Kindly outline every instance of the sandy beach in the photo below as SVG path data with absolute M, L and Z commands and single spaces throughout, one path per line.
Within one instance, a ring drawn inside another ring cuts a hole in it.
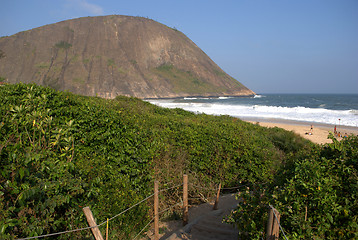
M 252 123 L 257 123 L 261 126 L 266 127 L 277 127 L 282 128 L 286 130 L 295 132 L 305 138 L 310 140 L 315 143 L 321 144 L 330 143 L 333 141 L 327 138 L 330 132 L 334 133 L 334 125 L 309 123 L 292 121 L 285 121 L 279 122 L 274 119 L 268 121 L 263 119 L 256 121 L 248 121 Z M 336 130 L 343 136 L 352 134 L 354 135 L 358 135 L 358 127 L 336 126 Z M 311 132 L 311 125 L 313 126 L 313 130 Z M 337 137 L 337 139 L 341 139 L 341 137 Z

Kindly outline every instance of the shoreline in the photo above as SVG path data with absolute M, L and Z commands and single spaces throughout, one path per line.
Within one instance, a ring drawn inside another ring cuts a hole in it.
M 255 94 L 246 94 L 244 95 L 207 95 L 209 96 L 201 95 L 190 95 L 186 96 L 168 97 L 161 97 L 147 98 L 143 98 L 141 99 L 145 101 L 158 100 L 175 100 L 189 98 L 212 98 L 214 99 L 223 97 L 234 98 L 242 98 L 253 97 L 257 95 Z
M 330 143 L 333 141 L 327 138 L 330 132 L 334 132 L 335 125 L 311 122 L 305 122 L 288 120 L 276 119 L 254 118 L 240 118 L 241 120 L 255 124 L 259 124 L 260 126 L 267 127 L 271 128 L 276 127 L 282 128 L 289 131 L 292 131 L 309 140 L 315 143 L 320 144 Z M 358 135 L 358 127 L 346 126 L 340 125 L 336 125 L 336 129 L 342 136 L 354 134 L 352 135 Z M 314 127 L 311 133 L 311 124 Z M 339 140 L 343 137 L 335 137 Z

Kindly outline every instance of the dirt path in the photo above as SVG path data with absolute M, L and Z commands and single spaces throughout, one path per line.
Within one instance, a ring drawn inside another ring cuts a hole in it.
M 238 231 L 230 225 L 222 223 L 223 217 L 229 214 L 231 210 L 235 208 L 239 201 L 235 199 L 235 194 L 226 194 L 228 195 L 221 196 L 219 201 L 218 210 L 213 210 L 213 202 L 202 204 L 189 209 L 189 222 L 186 226 L 182 227 L 182 221 L 173 221 L 161 223 L 160 229 L 166 229 L 160 235 L 160 239 L 176 240 L 179 239 L 219 239 L 217 240 L 226 239 L 238 239 Z M 153 233 L 149 232 L 146 234 L 150 239 L 154 239 Z

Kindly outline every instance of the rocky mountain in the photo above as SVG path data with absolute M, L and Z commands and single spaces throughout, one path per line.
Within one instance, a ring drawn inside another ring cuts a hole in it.
M 33 82 L 38 84 L 52 87 L 58 90 L 67 90 L 78 94 L 113 98 L 119 95 L 133 96 L 141 98 L 168 98 L 194 96 L 236 96 L 251 95 L 255 93 L 227 74 L 219 67 L 197 46 L 181 32 L 149 19 L 138 17 L 112 15 L 108 16 L 78 18 L 40 27 L 5 37 L 0 38 L 0 75 L 6 82 L 13 83 L 21 82 L 26 83 Z

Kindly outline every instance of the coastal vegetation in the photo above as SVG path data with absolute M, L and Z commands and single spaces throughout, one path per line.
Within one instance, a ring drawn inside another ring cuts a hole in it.
M 157 180 L 168 187 L 176 186 L 181 183 L 183 173 L 188 174 L 190 183 L 204 187 L 188 193 L 194 199 L 209 193 L 206 187 L 221 183 L 223 187 L 234 187 L 238 185 L 248 185 L 249 189 L 240 196 L 247 200 L 226 220 L 239 226 L 244 234 L 256 239 L 266 224 L 262 222 L 269 203 L 281 212 L 282 225 L 292 239 L 314 238 L 319 239 L 338 237 L 344 239 L 357 237 L 357 174 L 358 144 L 356 137 L 350 137 L 340 142 L 334 140 L 331 145 L 318 146 L 293 133 L 277 128 L 265 128 L 232 117 L 190 113 L 181 109 L 165 109 L 132 97 L 118 97 L 114 99 L 81 96 L 31 84 L 0 85 L 0 239 L 28 237 L 86 227 L 86 222 L 81 209 L 88 205 L 99 222 L 111 217 L 145 198 L 153 192 L 153 181 Z M 144 202 L 111 222 L 111 238 L 130 238 L 136 235 L 151 218 L 151 202 Z M 58 236 L 58 239 L 91 238 L 88 230 Z M 175 188 L 163 197 L 162 202 L 176 202 L 179 190 Z
M 358 137 L 353 135 L 339 141 L 331 134 L 332 143 L 321 146 L 317 146 L 308 154 L 303 152 L 283 163 L 277 171 L 273 182 L 269 184 L 255 184 L 237 195 L 244 200 L 233 213 L 225 221 L 236 224 L 241 231 L 241 236 L 251 239 L 261 239 L 266 231 L 264 223 L 267 219 L 268 206 L 273 205 L 281 214 L 281 223 L 289 239 L 357 239 L 358 235 L 358 202 L 357 198 L 358 192 Z

